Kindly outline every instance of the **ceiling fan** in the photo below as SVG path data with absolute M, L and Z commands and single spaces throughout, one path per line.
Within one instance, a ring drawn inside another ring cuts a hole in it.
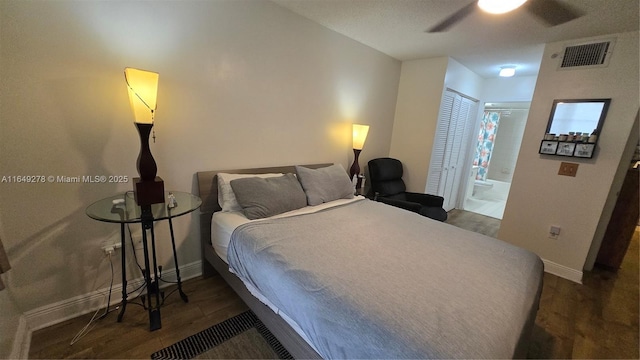
M 496 14 L 502 14 L 514 10 L 520 6 L 524 7 L 527 11 L 538 18 L 549 26 L 556 26 L 575 19 L 583 15 L 583 14 L 556 0 L 514 0 L 510 1 L 500 0 L 477 0 L 465 6 L 457 11 L 441 22 L 427 30 L 426 32 L 433 33 L 446 31 L 451 27 L 462 20 L 473 12 L 480 8 L 481 9 Z M 487 7 L 495 3 L 501 5 L 508 3 L 512 5 L 500 10 L 493 11 Z

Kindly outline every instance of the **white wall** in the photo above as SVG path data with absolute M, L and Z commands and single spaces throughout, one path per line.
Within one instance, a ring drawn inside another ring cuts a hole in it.
M 536 252 L 546 261 L 546 270 L 579 282 L 586 258 L 598 228 L 606 225 L 611 213 L 610 209 L 603 211 L 606 203 L 611 201 L 608 197 L 639 107 L 638 72 L 638 32 L 616 34 L 616 43 L 608 67 L 566 70 L 556 70 L 562 56 L 552 59 L 552 54 L 561 54 L 566 42 L 551 43 L 546 45 L 514 178 L 498 237 L 504 240 Z M 553 100 L 559 98 L 613 98 L 599 141 L 597 152 L 593 159 L 562 158 L 538 154 L 539 144 L 546 127 Z M 557 173 L 562 160 L 580 164 L 576 177 L 559 176 Z M 548 232 L 551 225 L 561 226 L 561 232 L 558 240 L 548 239 Z
M 492 151 L 487 178 L 510 183 L 514 172 L 526 124 L 528 114 L 528 110 L 513 110 L 509 111 L 501 111 L 497 133 Z M 515 108 L 522 109 L 521 105 Z
M 537 78 L 537 76 L 514 76 L 516 77 L 504 78 L 501 77 L 485 79 L 483 85 L 482 93 L 483 97 L 483 102 L 528 102 L 532 100 Z
M 521 143 L 521 139 L 528 116 L 528 112 L 520 111 L 513 111 L 510 116 L 501 117 L 500 123 L 493 153 L 491 159 L 489 174 L 489 178 L 501 181 L 511 182 L 517 159 Z M 530 102 L 533 97 L 537 76 L 516 76 L 508 78 L 500 77 L 485 79 L 483 84 L 481 109 L 488 102 Z
M 390 157 L 397 158 L 403 162 L 405 172 L 403 178 L 409 191 L 420 192 L 425 192 L 428 171 L 440 107 L 444 91 L 448 88 L 475 99 L 480 99 L 483 79 L 453 59 L 445 57 L 403 61 L 391 144 Z
M 513 111 L 509 117 L 502 117 L 500 123 L 498 130 L 498 134 L 491 160 L 489 178 L 496 180 L 510 182 L 514 171 L 521 143 L 521 139 L 529 112 L 517 111 Z M 530 102 L 533 97 L 537 76 L 517 76 L 508 78 L 499 77 L 484 79 L 482 93 L 482 101 L 480 108 L 483 110 L 484 103 L 491 102 Z
M 445 77 L 445 87 L 473 99 L 478 100 L 483 96 L 484 79 L 463 65 L 451 58 L 449 58 Z
M 399 85 L 391 145 L 389 156 L 398 159 L 403 162 L 405 172 L 403 178 L 409 191 L 422 192 L 425 187 L 431 150 L 433 145 L 433 137 L 436 129 L 438 113 L 441 101 L 448 62 L 448 57 L 403 61 Z
M 362 162 L 389 154 L 400 70 L 398 61 L 329 30 L 268 1 L 111 2 L 39 2 L 0 1 L 0 103 L 0 175 L 117 175 L 136 176 L 135 164 L 140 145 L 129 104 L 122 70 L 128 66 L 158 71 L 160 78 L 155 130 L 158 141 L 151 147 L 166 189 L 196 192 L 194 177 L 196 171 L 303 163 L 336 162 L 348 167 L 352 159 L 350 122 L 368 124 L 372 127 L 360 158 Z M 108 268 L 100 249 L 103 242 L 119 240 L 119 226 L 90 220 L 85 214 L 85 207 L 101 198 L 132 189 L 132 184 L 32 183 L 0 183 L 0 218 L 6 237 L 2 238 L 14 269 L 8 285 L 24 312 L 85 294 L 108 284 Z M 200 249 L 196 213 L 174 220 L 180 264 L 199 261 Z M 173 268 L 166 223 L 158 224 L 159 260 L 167 269 Z

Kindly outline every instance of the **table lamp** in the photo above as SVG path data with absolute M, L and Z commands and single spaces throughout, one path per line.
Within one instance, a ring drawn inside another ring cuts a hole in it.
M 149 138 L 154 122 L 154 115 L 156 108 L 157 93 L 159 74 L 154 72 L 130 68 L 125 68 L 124 74 L 128 89 L 130 103 L 135 117 L 135 125 L 139 132 L 141 143 L 140 152 L 137 159 L 137 169 L 140 177 L 133 178 L 134 186 L 134 194 L 136 202 L 139 206 L 147 206 L 158 203 L 164 203 L 164 182 L 160 177 L 156 176 L 157 170 L 157 165 L 151 153 L 149 145 Z
M 368 125 L 353 124 L 353 141 L 354 161 L 350 169 L 349 175 L 352 180 L 355 174 L 357 177 L 356 189 L 360 188 L 362 183 L 362 179 L 359 175 L 360 173 L 360 169 L 358 161 L 359 155 L 362 149 L 368 133 L 369 127 Z

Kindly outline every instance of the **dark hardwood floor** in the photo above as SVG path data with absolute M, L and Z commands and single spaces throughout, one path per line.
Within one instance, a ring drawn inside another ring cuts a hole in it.
M 162 329 L 150 332 L 147 312 L 140 306 L 128 304 L 122 323 L 116 323 L 117 312 L 113 311 L 104 318 L 96 322 L 95 326 L 88 334 L 73 345 L 70 345 L 71 340 L 89 321 L 93 314 L 89 314 L 34 332 L 32 336 L 29 358 L 38 359 L 78 358 L 91 359 L 149 359 L 151 354 L 178 341 L 243 312 L 248 308 L 219 275 L 208 278 L 196 278 L 183 282 L 183 289 L 189 298 L 189 303 L 183 303 L 178 293 L 170 295 L 161 309 L 162 319 Z
M 635 359 L 639 357 L 638 328 L 639 242 L 637 229 L 631 246 L 620 270 L 616 273 L 598 269 L 585 273 L 583 286 L 550 274 L 545 274 L 541 301 L 529 351 L 529 358 L 548 358 Z M 184 304 L 176 293 L 171 295 L 162 311 L 162 329 L 152 332 L 148 331 L 147 313 L 139 306 L 129 305 L 122 323 L 116 323 L 116 311 L 97 322 L 95 328 L 73 346 L 69 345 L 76 333 L 88 323 L 92 313 L 34 332 L 31 341 L 30 358 L 108 358 L 117 359 L 149 358 L 152 353 L 173 343 L 244 311 L 247 307 L 218 275 L 207 279 L 198 278 L 185 281 L 184 288 L 190 299 L 190 303 Z M 449 214 L 448 223 L 492 236 L 498 231 L 499 220 L 461 211 L 455 210 Z
M 545 273 L 543 281 L 543 289 L 528 358 L 572 358 L 595 359 L 639 359 L 639 353 L 639 231 L 637 227 L 631 244 L 620 269 L 616 273 L 596 268 L 592 271 L 584 273 L 582 285 L 551 274 Z M 501 220 L 465 211 L 452 210 L 446 223 L 490 236 L 496 237 Z

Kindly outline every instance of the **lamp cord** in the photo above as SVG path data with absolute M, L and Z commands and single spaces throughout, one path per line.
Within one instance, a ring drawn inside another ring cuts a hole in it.
M 109 253 L 108 258 L 109 258 L 110 270 L 111 275 L 109 288 L 108 293 L 106 300 L 106 306 L 103 315 L 98 317 L 98 313 L 102 310 L 99 308 L 95 311 L 93 315 L 89 321 L 73 338 L 70 343 L 70 346 L 73 345 L 81 339 L 97 325 L 93 321 L 103 319 L 110 311 L 114 311 L 109 309 L 111 296 L 112 291 L 113 287 L 114 271 L 111 253 Z
M 152 123 L 153 121 L 153 114 L 155 109 L 152 109 L 150 107 L 144 100 L 131 86 L 128 81 L 128 79 L 126 75 L 126 70 L 125 73 L 125 80 L 129 88 L 140 100 L 150 111 L 151 109 L 152 116 Z

